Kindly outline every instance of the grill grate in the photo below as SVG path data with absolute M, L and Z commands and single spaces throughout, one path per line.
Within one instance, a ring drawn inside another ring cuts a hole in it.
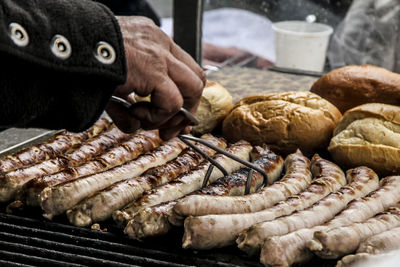
M 232 248 L 207 252 L 199 252 L 184 250 L 180 248 L 182 232 L 175 231 L 167 236 L 158 238 L 143 242 L 132 240 L 124 236 L 121 229 L 114 229 L 110 232 L 95 231 L 87 228 L 80 228 L 56 222 L 50 222 L 39 219 L 0 213 L 0 265 L 31 266 L 152 266 L 261 266 L 256 258 L 251 259 L 243 255 L 234 255 L 242 253 Z

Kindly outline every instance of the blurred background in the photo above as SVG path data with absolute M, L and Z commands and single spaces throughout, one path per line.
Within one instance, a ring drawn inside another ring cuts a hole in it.
M 211 64 L 220 63 L 228 57 L 246 51 L 259 57 L 258 68 L 268 68 L 276 62 L 276 54 L 272 26 L 274 22 L 293 20 L 326 24 L 333 28 L 326 55 L 325 72 L 331 69 L 352 64 L 374 64 L 399 73 L 398 52 L 398 28 L 400 24 L 400 0 L 229 0 L 204 0 L 203 27 L 203 57 L 205 64 Z M 172 35 L 173 0 L 147 0 L 160 18 L 161 26 L 165 32 Z

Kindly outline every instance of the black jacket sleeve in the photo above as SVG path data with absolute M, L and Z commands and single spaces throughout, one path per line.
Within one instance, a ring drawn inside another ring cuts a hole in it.
M 80 131 L 90 126 L 100 116 L 116 86 L 124 82 L 126 78 L 126 66 L 123 42 L 118 23 L 110 10 L 103 5 L 89 0 L 1 0 L 0 5 L 0 100 L 0 128 L 15 127 L 39 127 L 56 129 L 63 128 L 73 131 Z

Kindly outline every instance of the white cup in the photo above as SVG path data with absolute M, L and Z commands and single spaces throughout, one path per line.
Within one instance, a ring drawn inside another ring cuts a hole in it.
M 332 27 L 319 23 L 310 23 L 303 21 L 283 21 L 272 24 L 272 26 L 275 36 L 275 45 L 276 59 L 275 66 L 284 68 L 305 70 L 309 71 L 322 72 L 324 68 L 326 53 L 330 36 L 333 31 Z

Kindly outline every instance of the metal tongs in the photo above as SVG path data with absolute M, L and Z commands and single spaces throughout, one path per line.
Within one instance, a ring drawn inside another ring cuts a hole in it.
M 189 141 L 194 141 L 202 144 L 244 165 L 250 169 L 247 177 L 245 190 L 244 194 L 246 195 L 250 193 L 252 178 L 254 171 L 256 171 L 262 174 L 264 178 L 262 186 L 266 185 L 268 181 L 268 177 L 266 173 L 260 168 L 254 164 L 244 160 L 240 158 L 235 155 L 230 153 L 225 150 L 218 147 L 200 138 L 195 137 L 181 134 L 176 136 L 183 142 L 194 150 L 200 154 L 211 163 L 207 171 L 203 181 L 202 186 L 203 187 L 207 186 L 210 176 L 215 166 L 222 172 L 224 176 L 228 176 L 228 172 L 217 162 L 205 153 L 194 144 Z M 189 125 L 194 126 L 199 124 L 198 120 L 192 113 L 182 107 L 180 110 L 185 116 L 189 122 Z M 132 104 L 123 99 L 112 95 L 111 100 L 117 102 L 123 105 L 128 109 Z
M 207 171 L 207 172 L 203 181 L 202 187 L 207 186 L 210 176 L 213 170 L 214 166 L 216 167 L 227 177 L 228 173 L 221 165 L 206 154 L 190 141 L 198 142 L 228 157 L 244 165 L 249 168 L 250 168 L 249 172 L 247 176 L 246 185 L 244 194 L 246 195 L 250 193 L 250 189 L 253 175 L 254 171 L 256 171 L 262 174 L 264 178 L 262 186 L 266 185 L 268 181 L 267 174 L 260 168 L 254 164 L 244 160 L 240 158 L 235 155 L 230 153 L 225 150 L 218 147 L 202 139 L 187 135 L 178 135 L 178 138 L 209 161 L 211 164 Z

